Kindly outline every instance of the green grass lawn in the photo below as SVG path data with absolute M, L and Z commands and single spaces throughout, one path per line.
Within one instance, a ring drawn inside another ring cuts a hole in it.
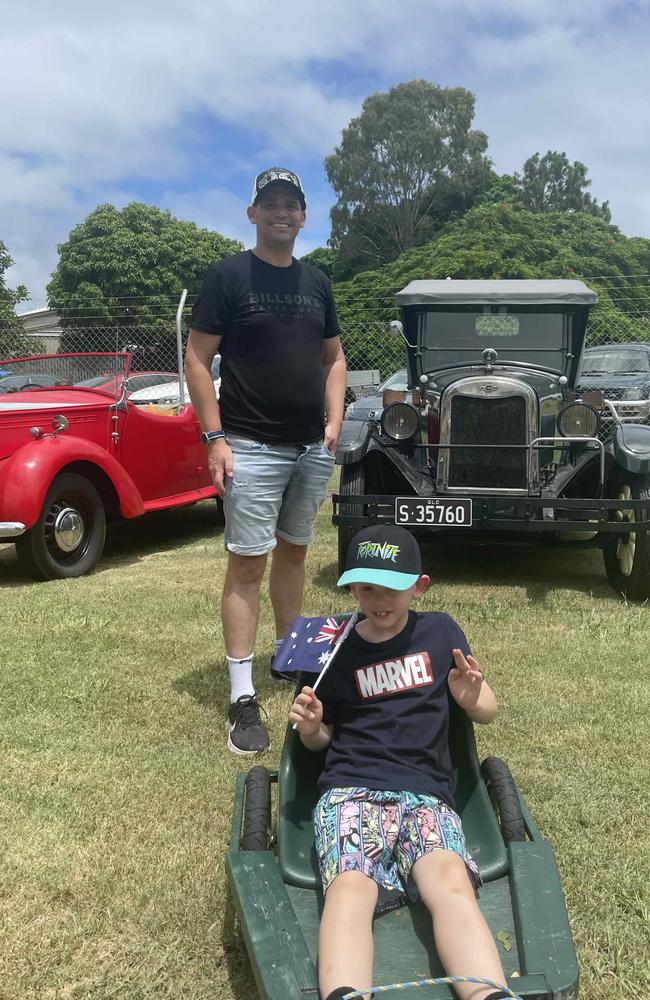
M 34 584 L 22 574 L 11 547 L 0 547 L 1 767 L 0 775 L 1 901 L 0 994 L 1 1000 L 109 1000 L 240 1000 L 256 996 L 244 948 L 233 922 L 223 868 L 235 774 L 251 763 L 225 750 L 227 680 L 217 608 L 226 561 L 214 504 L 204 504 L 113 528 L 98 571 L 84 579 Z M 599 551 L 464 548 L 426 541 L 424 562 L 433 582 L 420 607 L 445 609 L 460 621 L 500 700 L 499 720 L 479 733 L 481 756 L 494 752 L 507 760 L 541 828 L 556 850 L 581 966 L 581 1000 L 647 1000 L 650 996 L 650 608 L 626 605 L 608 589 Z M 350 596 L 334 589 L 336 538 L 325 507 L 308 561 L 304 614 L 350 609 Z M 273 744 L 267 763 L 277 765 L 290 695 L 267 678 L 273 635 L 271 607 L 264 597 L 255 668 L 260 698 L 268 712 Z

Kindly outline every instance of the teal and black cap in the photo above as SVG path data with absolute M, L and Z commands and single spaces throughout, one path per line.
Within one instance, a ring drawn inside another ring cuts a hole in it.
M 405 590 L 414 585 L 422 574 L 421 554 L 416 540 L 405 528 L 394 525 L 374 525 L 362 530 L 353 537 L 348 548 L 345 571 L 339 579 L 337 585 L 344 586 L 353 583 L 369 583 L 395 590 Z

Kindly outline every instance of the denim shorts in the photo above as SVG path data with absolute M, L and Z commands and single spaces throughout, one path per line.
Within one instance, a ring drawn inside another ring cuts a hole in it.
M 233 453 L 233 476 L 226 479 L 224 545 L 229 552 L 250 556 L 266 554 L 276 547 L 276 534 L 292 544 L 307 545 L 312 540 L 317 513 L 326 495 L 335 460 L 322 441 L 304 445 L 265 443 L 228 433 L 225 437 Z
M 321 796 L 314 810 L 315 841 L 324 893 L 337 875 L 347 871 L 360 871 L 376 882 L 380 890 L 378 909 L 386 909 L 405 902 L 408 889 L 408 898 L 417 899 L 417 892 L 409 877 L 414 864 L 420 858 L 438 849 L 454 851 L 464 861 L 469 879 L 474 889 L 481 885 L 481 879 L 476 863 L 467 850 L 459 816 L 452 808 L 435 796 L 355 787 L 330 789 Z

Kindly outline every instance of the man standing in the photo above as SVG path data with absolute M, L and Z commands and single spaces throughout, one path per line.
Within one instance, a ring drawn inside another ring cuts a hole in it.
M 289 169 L 273 167 L 256 176 L 248 218 L 256 228 L 256 247 L 216 263 L 207 273 L 192 312 L 186 356 L 186 374 L 190 395 L 203 431 L 209 466 L 218 494 L 224 498 L 225 524 L 224 540 L 228 556 L 221 611 L 231 689 L 227 744 L 233 752 L 247 754 L 266 750 L 271 742 L 262 721 L 252 679 L 252 663 L 259 611 L 259 594 L 269 552 L 273 552 L 269 588 L 275 618 L 276 650 L 301 608 L 304 580 L 304 562 L 319 506 L 325 498 L 342 421 L 346 373 L 331 285 L 323 272 L 292 257 L 295 240 L 306 219 L 306 202 L 300 178 Z M 221 355 L 221 388 L 217 401 L 209 368 L 217 350 Z

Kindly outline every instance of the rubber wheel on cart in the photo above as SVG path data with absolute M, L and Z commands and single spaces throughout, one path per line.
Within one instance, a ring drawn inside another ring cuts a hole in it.
M 364 494 L 365 490 L 365 470 L 361 462 L 342 466 L 340 480 L 339 493 L 343 495 Z M 351 525 L 338 525 L 338 561 L 339 575 L 344 573 L 348 548 L 352 537 L 359 529 Z M 359 511 L 357 506 L 339 502 L 339 514 L 351 515 Z
M 609 583 L 616 592 L 633 601 L 644 601 L 650 598 L 650 531 L 646 532 L 632 532 L 626 537 L 617 538 L 614 546 L 606 546 L 603 551 L 605 569 Z M 626 509 L 611 512 L 611 519 L 626 523 L 632 523 L 638 519 L 646 519 L 650 517 L 650 476 L 628 472 L 617 467 L 613 472 L 607 485 L 607 497 L 622 500 L 648 500 L 648 508 L 640 510 Z
M 89 572 L 95 565 L 103 551 L 106 529 L 106 518 L 103 503 L 95 486 L 83 476 L 73 473 L 63 473 L 55 477 L 47 493 L 38 520 L 28 532 L 16 539 L 16 548 L 19 559 L 27 573 L 35 580 L 47 580 L 79 577 Z
M 241 849 L 245 851 L 269 851 L 271 840 L 271 776 L 269 770 L 262 766 L 255 766 L 247 773 L 245 784 L 245 799 L 241 845 Z
M 508 766 L 502 759 L 495 757 L 487 757 L 481 765 L 481 769 L 493 807 L 497 815 L 503 838 L 506 843 L 527 840 L 526 829 L 516 785 Z

